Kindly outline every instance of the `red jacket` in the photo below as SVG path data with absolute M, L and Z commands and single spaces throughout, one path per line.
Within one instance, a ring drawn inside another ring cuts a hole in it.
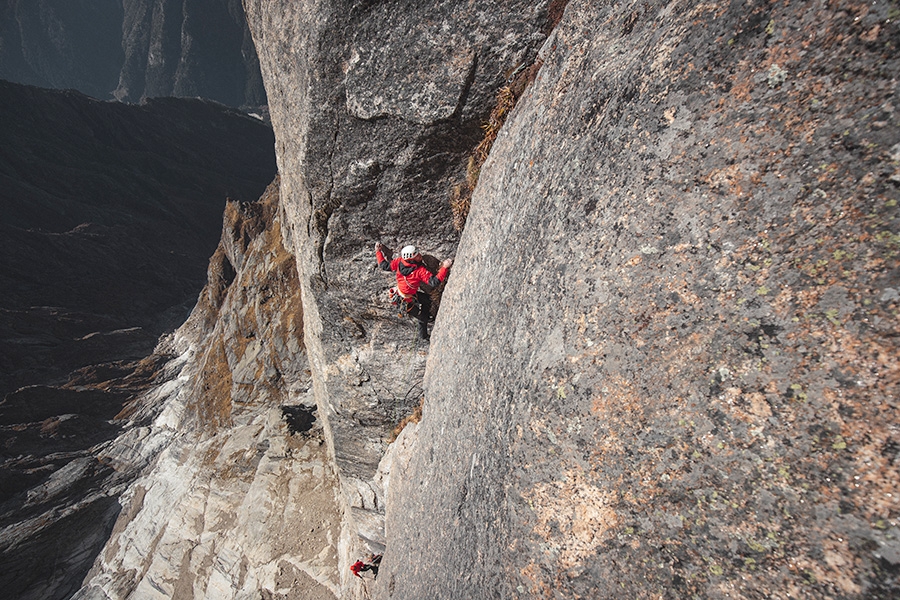
M 397 288 L 401 295 L 410 300 L 419 290 L 420 285 L 424 283 L 433 287 L 446 280 L 448 269 L 442 266 L 435 277 L 422 263 L 397 258 L 389 263 L 380 250 L 376 250 L 376 257 L 379 267 L 386 271 L 396 271 L 397 283 Z

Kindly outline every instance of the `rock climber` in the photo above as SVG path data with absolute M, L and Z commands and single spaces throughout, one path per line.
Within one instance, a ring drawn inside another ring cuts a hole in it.
M 369 557 L 368 562 L 364 562 L 360 559 L 350 567 L 351 572 L 356 576 L 362 578 L 359 572 L 370 571 L 373 573 L 373 577 L 377 578 L 380 563 L 382 558 L 382 554 L 374 555 L 374 554 Z
M 384 254 L 384 247 L 380 242 L 376 242 L 375 247 L 377 264 L 382 270 L 395 272 L 397 281 L 396 292 L 406 306 L 406 311 L 418 319 L 418 334 L 420 339 L 429 340 L 428 326 L 431 310 L 431 296 L 419 287 L 423 284 L 433 287 L 446 280 L 449 270 L 452 265 L 452 259 L 443 260 L 436 276 L 423 264 L 422 256 L 414 245 L 408 245 L 402 248 L 399 258 L 388 261 Z

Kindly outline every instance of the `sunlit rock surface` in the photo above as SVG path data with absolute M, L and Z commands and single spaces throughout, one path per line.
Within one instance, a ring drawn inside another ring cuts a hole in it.
M 133 429 L 101 451 L 99 459 L 123 470 L 134 470 L 134 452 L 141 456 L 156 448 L 152 466 L 121 496 L 122 510 L 111 537 L 76 598 L 238 598 L 263 594 L 280 598 L 327 598 L 337 592 L 337 547 L 340 518 L 337 512 L 335 477 L 309 395 L 309 378 L 302 343 L 302 318 L 294 259 L 281 245 L 277 182 L 258 203 L 228 204 L 220 247 L 210 262 L 209 283 L 189 320 L 176 332 L 172 344 L 182 354 L 180 370 L 168 383 L 130 407 L 128 417 L 139 420 L 147 410 L 157 413 L 150 426 Z
M 575 0 L 539 54 L 544 66 L 503 129 L 482 171 L 452 277 L 445 291 L 428 362 L 424 410 L 408 466 L 392 471 L 387 510 L 386 551 L 378 581 L 381 598 L 895 598 L 900 592 L 898 353 L 898 144 L 900 140 L 898 26 L 888 4 L 730 2 L 601 4 Z M 478 294 L 490 272 L 490 294 Z
M 407 450 L 391 455 L 385 540 L 370 541 L 352 510 L 344 512 L 347 548 L 387 548 L 375 592 L 383 598 L 784 596 L 889 597 L 897 592 L 897 243 L 897 23 L 888 5 L 837 4 L 572 2 L 548 40 L 546 6 L 509 3 L 500 10 L 451 1 L 424 8 L 404 3 L 245 3 L 269 92 L 290 241 L 300 270 L 314 389 L 350 508 L 382 510 L 383 479 L 371 474 L 382 447 L 377 420 L 392 412 L 416 354 L 403 348 L 401 328 L 375 311 L 384 277 L 372 271 L 371 242 L 416 243 L 440 256 L 453 252 L 444 199 L 479 136 L 465 126 L 472 114 L 481 119 L 507 74 L 539 53 L 537 78 L 510 117 L 483 169 L 442 305 L 426 367 L 423 417 Z M 468 92 L 457 83 L 470 68 Z
M 898 227 L 900 163 L 898 28 L 892 4 L 742 2 L 600 4 L 583 0 L 567 3 L 246 2 L 245 6 L 266 81 L 278 156 L 281 202 L 270 228 L 250 206 L 230 206 L 223 242 L 210 264 L 210 283 L 189 321 L 171 343 L 168 381 L 122 416 L 143 423 L 103 450 L 109 467 L 154 463 L 128 491 L 118 524 L 79 597 L 235 597 L 242 596 L 380 598 L 896 598 L 900 552 L 898 520 Z M 414 342 L 414 328 L 384 305 L 391 276 L 375 269 L 371 243 L 378 239 L 393 249 L 411 241 L 436 258 L 457 255 L 429 346 Z M 498 92 L 521 67 L 533 64 L 537 76 L 509 117 L 480 173 L 465 231 L 457 239 L 447 202 L 450 189 L 465 178 L 468 159 Z M 352 578 L 347 566 L 372 551 L 385 553 L 378 580 Z M 91 473 L 81 460 L 34 491 L 34 499 L 59 495 L 65 476 Z M 392 427 L 424 400 L 422 418 L 389 444 Z M 318 419 L 305 438 L 303 413 L 315 403 Z

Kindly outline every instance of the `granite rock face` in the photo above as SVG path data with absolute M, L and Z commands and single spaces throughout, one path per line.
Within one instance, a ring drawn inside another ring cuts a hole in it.
M 393 470 L 387 502 L 386 551 L 378 581 L 381 598 L 762 598 L 893 598 L 900 592 L 898 436 L 898 224 L 900 128 L 896 10 L 887 4 L 742 2 L 598 3 L 574 0 L 540 54 L 544 66 L 503 129 L 482 171 L 452 276 L 445 291 L 426 370 L 424 412 L 405 466 Z M 492 275 L 490 294 L 478 294 L 486 271 Z
M 104 464 L 125 471 L 156 461 L 125 495 L 125 509 L 79 598 L 298 596 L 332 593 L 344 598 L 895 598 L 900 591 L 898 505 L 898 234 L 900 163 L 898 27 L 894 5 L 810 2 L 500 2 L 245 2 L 270 102 L 280 176 L 280 205 L 230 206 L 223 242 L 210 263 L 209 286 L 171 346 L 178 374 L 122 416 L 142 424 L 104 448 Z M 394 249 L 415 242 L 432 261 L 457 254 L 428 347 L 415 341 L 413 325 L 391 313 L 383 296 L 392 276 L 375 269 L 372 244 L 377 239 Z M 513 74 L 534 63 L 538 74 L 508 119 L 480 173 L 465 231 L 459 238 L 451 226 L 448 191 L 462 180 L 498 91 Z M 63 477 L 91 474 L 89 461 L 75 461 L 61 474 L 34 487 L 30 500 L 59 497 Z M 355 579 L 346 567 L 369 552 L 385 553 L 377 581 Z M 289 538 L 310 506 L 326 527 L 300 542 Z M 313 401 L 324 445 L 299 444 Z M 392 427 L 422 401 L 422 418 L 388 445 Z M 299 346 L 300 314 L 309 375 Z M 303 488 L 318 494 L 301 507 Z
M 413 441 L 387 455 L 391 476 L 371 475 L 389 413 L 406 413 L 419 358 L 398 344 L 401 329 L 363 304 L 379 305 L 368 242 L 379 238 L 393 246 L 412 241 L 448 254 L 447 214 L 440 201 L 465 160 L 434 141 L 412 144 L 433 132 L 446 145 L 446 128 L 486 112 L 493 94 L 482 82 L 497 36 L 464 37 L 466 8 L 445 3 L 419 11 L 402 3 L 263 6 L 246 3 L 269 91 L 291 244 L 298 258 L 314 387 L 344 489 L 346 561 L 354 551 L 387 548 L 377 591 L 385 598 L 578 596 L 725 595 L 737 587 L 751 594 L 890 596 L 895 590 L 895 406 L 896 168 L 895 62 L 891 53 L 896 27 L 886 10 L 824 6 L 788 8 L 767 4 L 569 5 L 563 21 L 541 48 L 538 78 L 506 126 L 483 172 L 438 322 L 424 387 L 424 416 Z M 502 13 L 523 17 L 549 8 L 520 6 Z M 534 57 L 508 52 L 508 72 Z M 389 508 L 385 536 L 376 536 L 384 504 Z M 542 40 L 542 26 L 535 26 L 517 38 Z M 493 14 L 495 32 L 518 26 Z M 479 138 L 458 136 L 460 151 Z M 498 68 L 491 82 L 495 89 L 505 82 Z
M 8 0 L 0 5 L 0 78 L 19 83 L 52 88 L 72 88 L 96 98 L 138 102 L 145 98 L 170 96 L 207 98 L 233 107 L 260 107 L 266 102 L 258 61 L 239 0 Z
M 402 245 L 415 243 L 433 264 L 453 254 L 457 240 L 447 199 L 450 188 L 464 179 L 468 154 L 481 138 L 481 125 L 490 111 L 498 90 L 517 67 L 531 62 L 546 36 L 548 3 L 516 1 L 494 3 L 444 2 L 259 2 L 247 0 L 244 5 L 260 58 L 276 140 L 287 243 L 297 258 L 303 296 L 305 335 L 316 399 L 341 482 L 344 520 L 342 555 L 346 595 L 361 593 L 346 567 L 362 554 L 383 551 L 383 486 L 374 479 L 392 428 L 419 403 L 427 345 L 416 341 L 414 324 L 391 313 L 385 299 L 394 275 L 375 269 L 373 242 L 380 241 L 397 252 Z

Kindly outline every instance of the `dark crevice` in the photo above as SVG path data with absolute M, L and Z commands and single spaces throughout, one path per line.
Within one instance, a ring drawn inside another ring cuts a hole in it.
M 312 429 L 316 421 L 316 407 L 299 406 L 282 406 L 282 418 L 287 424 L 290 435 L 307 433 Z

